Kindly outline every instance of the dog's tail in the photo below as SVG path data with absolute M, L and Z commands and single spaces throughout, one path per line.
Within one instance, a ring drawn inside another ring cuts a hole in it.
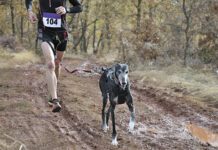
M 104 67 L 96 67 L 94 70 L 94 72 L 99 74 L 103 74 L 108 72 L 108 68 Z
M 99 72 L 98 70 L 99 74 L 104 74 L 108 72 L 108 68 L 104 67 L 99 68 Z
M 104 67 L 103 68 L 102 66 L 101 71 L 104 72 L 108 71 L 108 68 Z

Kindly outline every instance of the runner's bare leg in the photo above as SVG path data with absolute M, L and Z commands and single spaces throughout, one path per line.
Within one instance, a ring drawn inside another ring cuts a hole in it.
M 55 72 L 57 79 L 59 78 L 60 74 L 61 67 L 60 64 L 63 58 L 64 54 L 64 52 L 62 51 L 58 51 L 57 49 L 56 53 L 56 57 L 57 56 L 55 60 Z
M 55 72 L 55 60 L 53 52 L 50 46 L 47 42 L 42 42 L 41 46 L 43 53 L 46 63 L 46 81 L 48 86 L 48 90 L 52 98 L 53 99 L 57 99 L 57 78 Z

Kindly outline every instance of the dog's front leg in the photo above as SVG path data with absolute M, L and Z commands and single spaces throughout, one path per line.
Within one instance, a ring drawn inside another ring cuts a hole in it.
M 129 128 L 128 129 L 130 132 L 133 131 L 135 123 L 135 108 L 134 110 L 132 95 L 129 93 L 127 96 L 127 103 L 129 110 L 131 114 L 130 115 Z
M 116 104 L 115 106 L 115 104 L 111 104 L 111 111 L 112 125 L 113 130 L 112 133 L 112 145 L 117 145 L 118 144 L 117 139 L 117 134 L 115 124 L 115 114 L 114 113 Z
M 107 104 L 108 99 L 106 98 L 108 98 L 106 93 L 105 95 L 104 93 L 103 97 L 103 101 L 102 112 L 102 128 L 105 133 L 108 129 L 108 126 L 106 122 L 106 115 L 105 108 Z

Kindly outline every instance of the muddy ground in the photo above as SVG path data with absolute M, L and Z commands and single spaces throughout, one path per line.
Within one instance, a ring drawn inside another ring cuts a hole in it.
M 131 86 L 136 112 L 136 124 L 134 132 L 128 134 L 128 123 L 130 114 L 126 105 L 117 106 L 115 113 L 118 136 L 118 146 L 111 146 L 111 121 L 109 131 L 105 134 L 101 129 L 101 104 L 102 106 L 101 96 L 98 85 L 99 75 L 94 73 L 78 72 L 71 74 L 63 70 L 58 85 L 60 98 L 64 101 L 62 113 L 52 113 L 50 108 L 47 104 L 48 99 L 46 86 L 44 78 L 44 68 L 42 64 L 32 64 L 24 66 L 18 66 L 8 69 L 0 69 L 0 149 L 5 150 L 25 149 L 34 150 L 90 150 L 94 149 L 101 150 L 115 149 L 126 150 L 161 150 L 165 149 L 182 150 L 186 149 L 195 150 L 215 150 L 216 148 L 206 143 L 202 143 L 187 130 L 187 125 L 194 124 L 206 128 L 214 133 L 218 133 L 218 113 L 217 108 L 209 107 L 196 103 L 188 98 L 182 90 L 176 89 L 174 91 L 166 89 L 159 90 L 154 87 L 148 87 L 140 83 L 136 76 L 130 76 L 132 84 Z M 85 68 L 92 69 L 96 62 L 92 60 L 89 61 L 81 59 L 69 59 L 64 62 L 67 67 L 71 70 L 79 66 Z

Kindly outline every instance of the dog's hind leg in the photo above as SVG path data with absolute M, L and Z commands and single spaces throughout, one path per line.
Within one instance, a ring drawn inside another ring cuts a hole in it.
M 115 104 L 111 104 L 111 111 L 112 125 L 113 130 L 112 133 L 112 145 L 117 145 L 118 144 L 117 139 L 117 134 L 115 124 L 115 117 L 114 112 L 116 104 L 115 106 Z
M 107 104 L 108 98 L 106 93 L 104 96 L 103 94 L 103 101 L 102 114 L 102 128 L 104 132 L 106 132 L 108 128 L 106 121 L 106 115 L 105 108 Z
M 133 104 L 133 102 L 131 94 L 130 93 L 127 97 L 127 103 L 129 110 L 131 114 L 130 115 L 129 127 L 128 128 L 129 132 L 133 131 L 135 123 L 135 110 Z

